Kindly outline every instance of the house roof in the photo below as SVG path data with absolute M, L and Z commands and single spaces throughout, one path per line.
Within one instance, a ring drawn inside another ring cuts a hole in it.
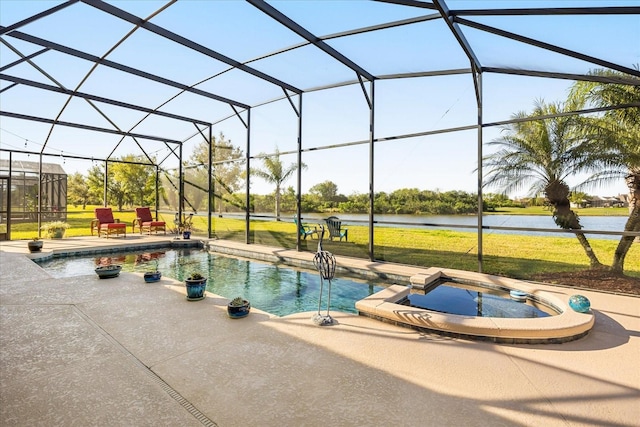
M 40 162 L 16 160 L 11 163 L 11 169 L 13 173 L 27 173 L 34 174 L 34 176 L 40 172 Z M 66 173 L 62 166 L 58 164 L 43 162 L 42 165 L 42 173 L 66 175 Z M 0 159 L 0 174 L 8 173 L 10 165 L 8 160 Z

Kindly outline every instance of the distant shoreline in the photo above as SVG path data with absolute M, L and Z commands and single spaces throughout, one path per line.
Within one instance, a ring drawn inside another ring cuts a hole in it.
M 629 208 L 625 207 L 619 208 L 610 208 L 598 207 L 596 208 L 572 208 L 572 210 L 580 216 L 620 216 L 629 217 Z M 544 207 L 511 208 L 501 207 L 495 211 L 489 212 L 483 212 L 484 215 L 538 215 L 547 216 L 551 215 L 551 211 Z

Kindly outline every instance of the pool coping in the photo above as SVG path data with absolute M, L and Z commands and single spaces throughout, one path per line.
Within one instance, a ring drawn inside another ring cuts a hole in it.
M 113 242 L 94 246 L 69 248 L 70 247 L 56 248 L 44 248 L 38 252 L 33 252 L 25 253 L 26 256 L 36 262 L 46 261 L 55 258 L 109 253 L 127 251 L 131 251 L 148 249 L 171 248 L 183 248 L 204 247 L 206 243 L 202 240 L 194 239 L 185 240 L 171 239 L 161 239 L 155 241 L 127 242 Z M 121 244 L 126 243 L 126 245 Z

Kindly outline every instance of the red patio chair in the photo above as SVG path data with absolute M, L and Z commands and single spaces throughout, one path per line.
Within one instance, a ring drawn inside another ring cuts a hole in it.
M 135 209 L 137 218 L 133 222 L 132 232 L 135 232 L 136 225 L 139 227 L 141 235 L 146 230 L 150 235 L 153 230 L 157 234 L 158 231 L 163 231 L 166 235 L 166 223 L 163 221 L 156 221 L 152 215 L 149 207 L 140 207 Z
M 113 234 L 117 235 L 122 234 L 126 237 L 126 224 L 119 221 L 119 219 L 114 219 L 111 208 L 95 208 L 95 219 L 91 223 L 91 234 L 93 235 L 95 230 L 98 236 L 105 235 L 107 238 Z

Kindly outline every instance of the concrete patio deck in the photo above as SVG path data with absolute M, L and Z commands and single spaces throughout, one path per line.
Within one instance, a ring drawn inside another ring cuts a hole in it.
M 564 344 L 513 345 L 455 339 L 418 332 L 354 315 L 331 312 L 339 324 L 321 328 L 311 323 L 311 312 L 279 318 L 254 308 L 250 316 L 238 321 L 226 317 L 226 299 L 210 294 L 200 302 L 186 301 L 183 283 L 164 278 L 156 284 L 145 284 L 139 274 L 123 273 L 116 279 L 99 280 L 95 275 L 56 279 L 27 258 L 26 242 L 0 242 L 0 426 L 198 426 L 388 426 L 430 425 L 524 426 L 637 426 L 640 415 L 640 298 L 581 290 L 591 301 L 596 318 L 595 328 L 584 338 Z M 129 236 L 125 239 L 74 238 L 45 242 L 45 250 L 75 251 L 135 244 L 161 244 L 170 238 Z M 310 258 L 313 254 L 215 240 L 215 245 L 258 252 L 260 257 L 274 254 Z M 366 268 L 391 274 L 408 267 L 337 257 L 345 268 Z M 559 289 L 545 286 L 550 294 Z

